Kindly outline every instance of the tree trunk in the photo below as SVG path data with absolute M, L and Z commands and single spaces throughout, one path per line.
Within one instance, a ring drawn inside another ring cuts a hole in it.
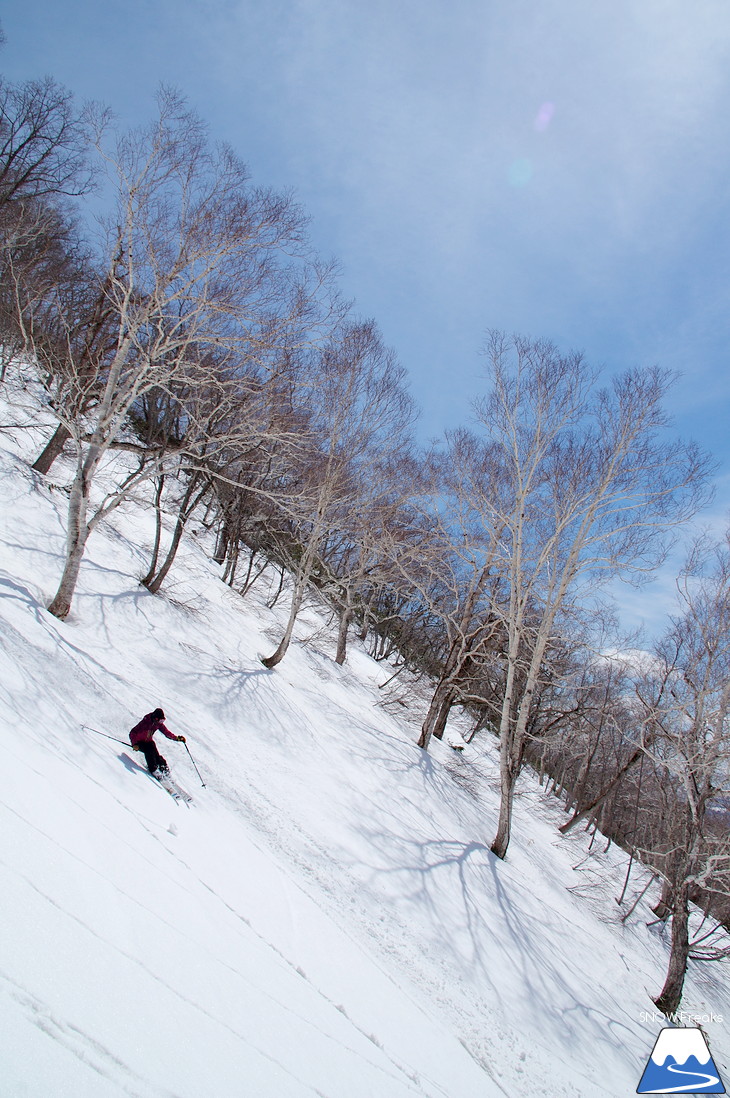
M 269 657 L 262 659 L 263 665 L 269 669 L 276 667 L 285 656 L 291 641 L 296 620 L 303 601 L 306 585 L 303 579 L 298 579 L 293 596 L 287 625 L 281 641 L 275 652 Z
M 594 811 L 608 796 L 627 772 L 642 756 L 642 751 L 638 748 L 613 777 L 605 788 L 592 800 L 590 804 L 578 811 L 565 823 L 558 828 L 563 835 L 567 833 L 583 819 Z
M 444 699 L 433 727 L 433 736 L 439 740 L 443 739 L 443 736 L 451 709 L 454 703 L 456 691 L 451 690 Z
M 661 921 L 666 921 L 672 913 L 673 899 L 673 891 L 672 886 L 668 880 L 664 879 L 662 882 L 662 889 L 661 896 L 659 900 L 652 910 Z
M 671 1014 L 677 1011 L 681 1000 L 689 952 L 689 885 L 685 879 L 675 892 L 674 910 L 672 920 L 672 937 L 670 958 L 667 975 L 664 986 L 660 994 L 654 1001 L 658 1009 L 665 1014 Z
M 49 612 L 63 621 L 68 615 L 78 579 L 80 568 L 84 553 L 86 538 L 80 537 L 72 550 L 67 556 L 63 574 L 57 592 L 48 607 Z
M 500 807 L 497 832 L 491 847 L 492 852 L 501 859 L 505 858 L 510 839 L 512 811 L 515 785 L 521 762 L 521 737 L 527 719 L 518 712 L 516 721 L 513 720 L 513 704 L 516 688 L 516 668 L 518 649 L 517 641 L 513 638 L 510 643 L 507 672 L 500 722 Z
M 84 468 L 79 468 L 71 492 L 69 503 L 66 555 L 63 573 L 56 593 L 48 608 L 49 612 L 63 621 L 68 615 L 78 579 L 80 567 L 89 533 L 86 517 L 90 481 L 84 474 Z
M 254 572 L 253 566 L 258 550 L 254 549 L 249 549 L 249 561 L 245 580 L 239 589 L 239 593 L 243 598 L 252 586 L 264 572 L 269 565 L 268 560 L 264 557 L 264 563 Z M 231 586 L 233 582 L 233 573 L 232 571 L 230 580 Z M 236 549 L 236 561 L 238 558 L 238 549 Z M 236 542 L 238 547 L 241 542 Z
M 599 739 L 597 737 L 594 745 L 590 746 L 582 758 L 578 774 L 575 781 L 572 786 L 572 791 L 569 800 L 566 800 L 566 811 L 572 808 L 574 812 L 578 811 L 580 806 L 584 801 L 590 770 L 598 745 Z
M 200 474 L 196 473 L 191 478 L 181 502 L 171 543 L 164 561 L 156 574 L 152 574 L 152 567 L 141 583 L 153 594 L 158 592 L 168 573 L 174 561 L 188 519 L 200 502 L 204 494 L 209 489 L 207 480 L 198 494 L 192 500 L 193 492 L 200 479 Z
M 340 614 L 338 633 L 337 649 L 335 663 L 339 665 L 343 665 L 346 658 L 348 629 L 353 617 L 353 609 L 350 603 L 350 592 L 348 588 L 347 597 L 347 601 Z
M 155 509 L 155 535 L 150 565 L 147 573 L 140 582 L 142 585 L 147 586 L 152 579 L 156 570 L 161 540 L 162 525 L 161 498 L 165 479 L 164 474 L 158 477 L 154 503 Z
M 432 734 L 441 740 L 455 694 L 454 683 L 463 668 L 471 646 L 455 641 L 451 645 L 440 677 L 434 691 L 417 745 L 427 751 Z
M 432 735 L 442 739 L 450 710 L 456 695 L 455 685 L 460 678 L 480 641 L 480 628 L 473 629 L 469 635 L 468 630 L 473 621 L 474 613 L 478 598 L 490 574 L 490 567 L 484 567 L 468 593 L 456 627 L 456 637 L 451 642 L 417 745 L 427 750 Z
M 455 695 L 455 689 L 450 685 L 441 683 L 434 693 L 423 725 L 418 743 L 419 747 L 427 749 L 432 736 L 442 740 L 445 728 Z
M 502 758 L 500 765 L 500 782 L 501 792 L 499 818 L 497 831 L 490 850 L 498 857 L 503 860 L 506 855 L 510 840 L 512 810 L 517 773 L 510 760 Z
M 320 511 L 308 544 L 297 569 L 294 584 L 294 591 L 288 620 L 284 635 L 276 651 L 270 657 L 262 658 L 263 665 L 269 669 L 273 669 L 280 663 L 287 651 L 292 638 L 296 619 L 303 603 L 306 590 L 312 574 L 313 565 L 320 542 L 321 528 L 320 521 L 322 512 Z M 279 590 L 283 584 L 283 567 L 282 570 L 282 581 Z
M 228 586 L 233 587 L 238 564 L 241 542 L 237 539 L 228 542 L 225 563 L 225 567 L 223 572 L 222 579 Z
M 63 424 L 59 423 L 56 429 L 41 453 L 33 464 L 32 468 L 43 475 L 47 475 L 56 459 L 61 453 L 67 441 L 71 438 L 71 434 Z
M 278 601 L 281 595 L 283 589 L 285 576 L 285 568 L 283 564 L 279 566 L 279 581 L 277 590 L 274 596 L 268 600 L 266 605 L 268 609 L 273 609 Z
M 228 518 L 224 517 L 221 522 L 216 541 L 213 557 L 214 562 L 220 565 L 225 561 L 228 554 L 230 539 Z
M 172 540 L 168 552 L 160 568 L 151 578 L 145 577 L 141 582 L 152 594 L 156 594 L 164 581 L 174 561 L 183 533 L 187 516 L 179 512 Z

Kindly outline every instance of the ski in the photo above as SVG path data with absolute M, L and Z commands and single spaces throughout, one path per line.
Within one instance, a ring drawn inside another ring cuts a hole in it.
M 152 780 L 159 785 L 175 800 L 189 805 L 194 802 L 192 796 L 172 779 L 169 775 L 158 775 L 150 772 L 125 753 L 122 753 L 121 757 L 127 767 L 141 772 L 145 774 Z
M 158 776 L 152 775 L 158 783 L 175 801 L 184 803 L 187 805 L 191 804 L 193 799 L 191 795 L 175 782 L 173 779 L 166 775 Z

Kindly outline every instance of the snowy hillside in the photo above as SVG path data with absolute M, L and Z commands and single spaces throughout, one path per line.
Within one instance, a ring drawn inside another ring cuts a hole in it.
M 62 624 L 43 610 L 60 574 L 68 467 L 59 462 L 49 483 L 33 477 L 26 460 L 42 439 L 34 430 L 0 431 L 0 704 L 3 930 L 0 969 L 0 1092 L 8 1098 L 117 1098 L 306 1098 L 481 1098 L 491 1095 L 597 1098 L 633 1094 L 663 1022 L 641 1019 L 663 981 L 668 953 L 666 930 L 648 929 L 650 893 L 624 925 L 616 902 L 626 868 L 626 856 L 596 843 L 589 857 L 585 832 L 559 838 L 560 808 L 527 775 L 521 783 L 508 859 L 502 864 L 487 850 L 496 819 L 496 755 L 485 737 L 458 754 L 437 741 L 428 755 L 415 748 L 416 724 L 383 709 L 380 685 L 393 671 L 353 644 L 345 668 L 335 666 L 332 632 L 314 607 L 301 619 L 294 647 L 274 672 L 259 663 L 277 642 L 286 604 L 267 610 L 265 582 L 243 600 L 221 583 L 217 568 L 194 536 L 188 538 L 161 597 L 139 587 L 153 535 L 150 515 L 130 502 L 92 536 L 71 618 Z M 124 740 L 132 723 L 160 704 L 173 731 L 184 734 L 206 784 L 203 789 L 183 746 L 157 737 L 177 779 L 196 799 L 191 809 L 176 803 L 139 767 L 131 749 L 82 728 L 84 724 Z M 693 966 L 686 985 L 683 1009 L 730 1017 L 730 997 L 723 968 Z M 730 1041 L 725 1023 L 704 1026 L 718 1070 L 730 1079 Z

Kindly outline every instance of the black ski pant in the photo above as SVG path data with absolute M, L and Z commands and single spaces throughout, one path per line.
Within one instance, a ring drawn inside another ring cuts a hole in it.
M 148 741 L 143 741 L 136 745 L 136 748 L 144 753 L 148 769 L 152 774 L 156 770 L 166 773 L 170 770 L 166 761 L 159 752 L 156 745 L 152 739 Z

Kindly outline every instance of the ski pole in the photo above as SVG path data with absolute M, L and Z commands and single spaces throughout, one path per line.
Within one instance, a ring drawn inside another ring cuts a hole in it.
M 128 747 L 130 746 L 129 741 L 124 740 L 124 741 L 100 731 L 90 726 L 83 725 L 82 723 L 81 727 L 86 730 L 88 730 Z
M 201 786 L 205 788 L 205 782 L 204 782 L 197 766 L 191 754 L 188 746 L 185 740 L 184 744 L 192 763 L 201 782 Z

